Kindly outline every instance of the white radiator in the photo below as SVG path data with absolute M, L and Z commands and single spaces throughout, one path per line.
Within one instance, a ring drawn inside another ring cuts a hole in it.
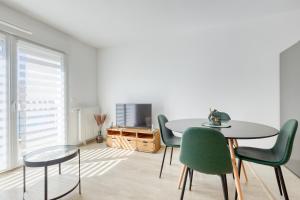
M 96 122 L 94 118 L 94 114 L 100 113 L 98 112 L 100 111 L 99 107 L 84 107 L 82 108 L 76 108 L 72 109 L 74 114 L 76 115 L 77 120 L 78 142 L 81 143 L 86 144 L 86 142 L 87 140 L 95 138 L 97 136 L 98 128 Z

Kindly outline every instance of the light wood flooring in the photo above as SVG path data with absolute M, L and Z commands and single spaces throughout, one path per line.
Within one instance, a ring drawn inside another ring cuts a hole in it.
M 163 150 L 155 154 L 136 152 L 125 150 L 108 148 L 103 144 L 92 144 L 81 147 L 82 177 L 82 195 L 78 195 L 78 188 L 62 199 L 75 200 L 167 200 L 179 199 L 181 191 L 177 189 L 177 183 L 181 165 L 178 159 L 179 154 L 179 150 L 174 150 L 173 163 L 169 166 L 169 154 L 167 154 L 163 174 L 161 179 L 158 178 Z M 246 169 L 248 173 L 249 182 L 245 185 L 245 181 L 242 176 L 242 186 L 246 200 L 273 200 L 283 199 L 279 194 L 274 172 L 273 168 L 246 163 Z M 192 191 L 186 191 L 185 196 L 185 200 L 204 200 L 223 199 L 221 181 L 219 177 L 197 173 L 194 173 L 194 183 Z M 72 186 L 77 180 L 77 159 L 76 159 L 62 165 L 62 171 L 63 175 L 58 176 L 58 166 L 50 167 L 49 172 L 50 181 L 49 186 L 50 197 L 64 192 Z M 22 189 L 22 169 L 17 169 L 12 171 L 4 173 L 0 175 L 0 200 L 20 200 L 23 198 Z M 25 199 L 43 199 L 43 179 L 44 181 L 43 169 L 32 168 L 28 170 L 27 180 L 29 192 Z M 286 169 L 283 169 L 287 187 L 291 200 L 296 200 L 300 199 L 300 180 Z M 227 175 L 230 199 L 234 199 L 234 183 L 231 175 Z

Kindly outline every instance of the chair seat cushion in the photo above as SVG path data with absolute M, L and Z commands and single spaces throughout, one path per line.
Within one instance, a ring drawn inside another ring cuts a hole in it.
M 164 145 L 171 147 L 180 147 L 181 143 L 181 137 L 173 136 L 171 137 L 170 137 L 166 139 L 166 144 Z
M 236 149 L 236 156 L 241 159 L 244 160 L 248 161 L 265 165 L 273 166 L 277 166 L 280 165 L 280 158 L 271 150 L 273 149 L 264 149 L 249 147 L 240 147 Z

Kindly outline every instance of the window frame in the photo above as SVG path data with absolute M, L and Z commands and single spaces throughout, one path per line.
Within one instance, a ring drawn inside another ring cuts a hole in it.
M 0 30 L 0 36 L 5 38 L 6 45 L 7 71 L 7 107 L 8 105 L 7 112 L 8 117 L 7 124 L 7 145 L 8 143 L 7 152 L 7 164 L 6 169 L 0 171 L 0 173 L 19 167 L 22 163 L 18 158 L 18 153 L 17 128 L 17 64 L 17 42 L 20 41 L 24 42 L 47 49 L 61 54 L 63 58 L 62 57 L 62 62 L 63 66 L 62 69 L 64 73 L 64 116 L 65 120 L 64 127 L 64 141 L 68 145 L 70 136 L 69 130 L 70 124 L 69 120 L 70 116 L 69 99 L 69 75 L 68 56 L 65 52 L 48 46 L 34 41 L 29 39 L 24 38 L 15 34 Z
M 11 75 L 10 66 L 10 52 L 8 35 L 5 33 L 0 32 L 0 39 L 3 39 L 4 41 L 5 56 L 6 62 L 6 78 L 5 76 L 6 82 L 6 107 L 7 105 L 6 112 L 6 138 L 5 138 L 7 147 L 6 145 L 5 149 L 6 147 L 6 165 L 5 163 L 6 168 L 5 169 L 1 169 L 0 172 L 4 171 L 9 168 L 10 168 L 10 128 L 11 130 L 10 123 L 11 114 L 10 97 L 10 84 L 11 80 L 10 79 Z

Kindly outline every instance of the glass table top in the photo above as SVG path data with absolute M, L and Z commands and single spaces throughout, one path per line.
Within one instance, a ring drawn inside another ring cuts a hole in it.
M 69 156 L 77 153 L 78 149 L 78 147 L 74 145 L 56 145 L 58 146 L 53 146 L 40 149 L 34 151 L 27 154 L 23 157 L 24 162 L 31 163 L 45 163 L 57 160 L 60 160 Z

